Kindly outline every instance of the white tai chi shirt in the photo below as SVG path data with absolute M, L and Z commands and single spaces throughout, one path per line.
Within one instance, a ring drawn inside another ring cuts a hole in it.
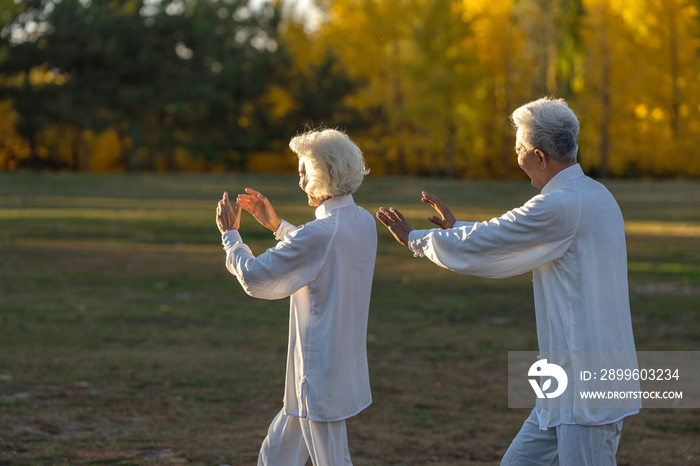
M 605 352 L 602 368 L 637 368 L 629 304 L 625 234 L 623 218 L 615 199 L 603 185 L 584 175 L 580 165 L 576 164 L 561 171 L 550 180 L 540 193 L 524 205 L 487 222 L 457 222 L 452 229 L 413 230 L 409 237 L 409 247 L 415 256 L 425 256 L 440 266 L 460 273 L 489 278 L 505 278 L 532 271 L 538 340 L 541 358 L 552 352 L 562 352 L 599 355 Z M 536 408 L 540 429 L 565 424 L 600 425 L 614 422 L 639 411 L 640 401 L 610 402 L 603 408 L 591 408 L 569 398 L 567 405 L 561 397 L 548 400 L 548 407 L 543 407 L 539 398 Z M 574 367 L 567 370 L 573 390 L 567 392 L 573 394 L 581 382 L 577 379 L 579 371 Z M 624 388 L 639 388 L 638 382 L 630 382 Z
M 313 421 L 328 422 L 345 419 L 358 413 L 372 403 L 366 349 L 366 338 L 370 297 L 377 247 L 376 223 L 372 215 L 354 203 L 352 194 L 324 201 L 315 211 L 316 219 L 298 228 L 283 220 L 274 236 L 281 242 L 255 258 L 236 230 L 222 234 L 227 269 L 236 276 L 249 296 L 266 299 L 277 299 L 291 296 L 290 306 L 289 339 L 283 413 Z

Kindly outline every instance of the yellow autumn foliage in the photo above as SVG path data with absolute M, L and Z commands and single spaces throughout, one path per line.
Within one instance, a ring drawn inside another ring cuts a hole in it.
M 306 72 L 332 52 L 348 76 L 365 84 L 344 101 L 365 117 L 363 128 L 351 134 L 361 147 L 374 174 L 442 175 L 479 178 L 520 176 L 513 151 L 514 137 L 508 116 L 518 106 L 547 94 L 565 97 L 581 120 L 579 159 L 585 170 L 595 174 L 608 173 L 614 176 L 700 176 L 700 158 L 696 151 L 700 141 L 700 16 L 697 3 L 688 0 L 462 0 L 329 0 L 320 29 L 310 32 L 291 20 L 284 27 L 282 40 L 293 59 L 293 71 Z M 89 170 L 107 172 L 123 170 L 122 146 L 130 141 L 121 139 L 114 128 L 100 134 L 80 133 L 90 155 Z M 27 142 L 13 130 L 17 116 L 8 100 L 0 103 L 0 167 L 11 170 L 30 153 Z M 38 138 L 42 151 L 66 169 L 75 166 L 75 128 L 48 127 Z M 297 109 L 293 91 L 278 85 L 270 87 L 262 102 L 272 109 L 272 120 L 283 121 Z M 294 160 L 282 146 L 279 153 L 252 154 L 248 168 L 254 172 L 295 171 Z M 180 147 L 174 156 L 177 168 L 185 171 L 224 170 L 190 155 Z M 28 75 L 32 85 L 64 82 L 69 76 L 38 68 Z M 233 124 L 248 128 L 250 111 L 244 109 Z M 155 169 L 166 170 L 165 164 L 159 162 Z

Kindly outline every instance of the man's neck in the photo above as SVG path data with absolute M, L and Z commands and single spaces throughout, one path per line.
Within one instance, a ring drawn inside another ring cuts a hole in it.
M 577 164 L 577 162 L 573 162 L 568 164 L 561 164 L 556 162 L 552 162 L 550 166 L 551 166 L 551 171 L 549 171 L 548 175 L 541 188 L 543 188 L 560 172 Z

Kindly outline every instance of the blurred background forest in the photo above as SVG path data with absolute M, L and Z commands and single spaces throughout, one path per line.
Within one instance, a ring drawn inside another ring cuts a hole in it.
M 521 177 L 513 150 L 514 138 L 508 117 L 517 106 L 546 94 L 566 98 L 582 120 L 579 160 L 588 173 L 600 177 L 699 177 L 700 169 L 700 0 L 322 0 L 303 8 L 291 1 L 199 0 L 0 0 L 0 170 L 42 169 L 90 172 L 175 171 L 295 172 L 295 161 L 286 146 L 290 138 L 307 127 L 323 125 L 346 129 L 364 151 L 373 174 L 481 178 Z

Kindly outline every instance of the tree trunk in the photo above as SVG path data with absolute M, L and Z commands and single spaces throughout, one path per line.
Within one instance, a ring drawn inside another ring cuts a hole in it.
M 126 145 L 127 136 L 120 132 L 119 134 L 120 152 L 120 156 L 123 167 L 125 171 L 129 171 L 130 167 L 129 158 L 129 151 Z
M 553 0 L 545 0 L 543 3 L 543 13 L 546 20 L 542 29 L 543 36 L 542 43 L 542 52 L 544 57 L 543 70 L 545 78 L 546 87 L 548 95 L 555 95 L 558 90 L 558 83 L 559 79 L 558 72 L 556 65 L 558 58 L 557 42 L 558 37 L 557 24 L 557 18 L 554 12 L 561 8 L 560 2 Z
M 452 117 L 449 123 L 448 122 L 447 136 L 444 147 L 445 158 L 444 169 L 444 176 L 448 178 L 452 178 L 454 169 L 454 164 L 455 142 L 456 128 Z
M 430 173 L 431 177 L 439 177 L 440 173 L 439 158 L 439 154 L 431 150 L 427 151 L 430 155 Z
M 138 128 L 132 128 L 130 132 L 131 140 L 131 145 L 128 157 L 129 157 L 129 170 L 133 172 L 137 172 L 141 169 L 140 160 L 140 156 L 139 152 L 141 140 L 141 130 Z
M 79 172 L 91 172 L 90 165 L 89 153 L 86 142 L 83 136 L 83 130 L 79 128 L 74 130 L 73 140 L 72 157 L 73 159 L 74 171 Z
M 73 171 L 78 172 L 80 171 L 81 159 L 79 151 L 78 135 L 80 130 L 74 129 L 72 141 L 72 155 Z
M 678 83 L 679 75 L 678 38 L 677 24 L 673 5 L 669 5 L 669 29 L 670 39 L 669 43 L 670 47 L 670 69 L 672 81 L 672 103 L 671 128 L 677 144 L 679 137 L 679 124 L 680 90 Z
M 527 40 L 526 49 L 532 58 L 535 69 L 534 79 L 532 83 L 532 95 L 541 97 L 551 92 L 550 87 L 550 58 L 552 41 L 555 36 L 554 26 L 550 0 L 533 0 L 525 3 L 523 14 L 522 23 L 526 33 Z
M 177 162 L 177 158 L 176 147 L 172 146 L 167 148 L 165 154 L 166 167 L 168 171 L 173 172 L 178 172 Z
M 250 154 L 247 150 L 245 151 L 241 151 L 239 161 L 239 168 L 242 173 L 247 173 L 248 169 L 249 156 Z
M 513 157 L 512 133 L 512 129 L 509 123 L 510 114 L 513 109 L 511 109 L 511 90 L 510 69 L 511 63 L 507 52 L 504 57 L 503 105 L 501 123 L 501 175 L 504 179 L 509 177 L 510 171 L 511 161 Z
M 30 150 L 30 164 L 31 169 L 36 171 L 40 171 L 42 163 L 41 159 L 38 153 L 38 151 L 35 134 L 31 134 L 33 135 L 29 138 Z
M 131 129 L 126 131 L 120 131 L 119 134 L 121 161 L 125 171 L 134 172 L 139 170 L 138 149 L 138 137 L 139 135 L 138 130 Z
M 401 77 L 399 71 L 399 62 L 400 62 L 398 41 L 394 41 L 394 52 L 393 56 L 394 62 L 394 75 L 392 81 L 392 94 L 394 113 L 392 117 L 393 123 L 392 131 L 397 151 L 396 155 L 397 157 L 396 162 L 397 170 L 400 175 L 407 175 L 405 145 L 403 138 L 404 126 L 402 113 L 403 105 L 403 94 L 401 88 Z

